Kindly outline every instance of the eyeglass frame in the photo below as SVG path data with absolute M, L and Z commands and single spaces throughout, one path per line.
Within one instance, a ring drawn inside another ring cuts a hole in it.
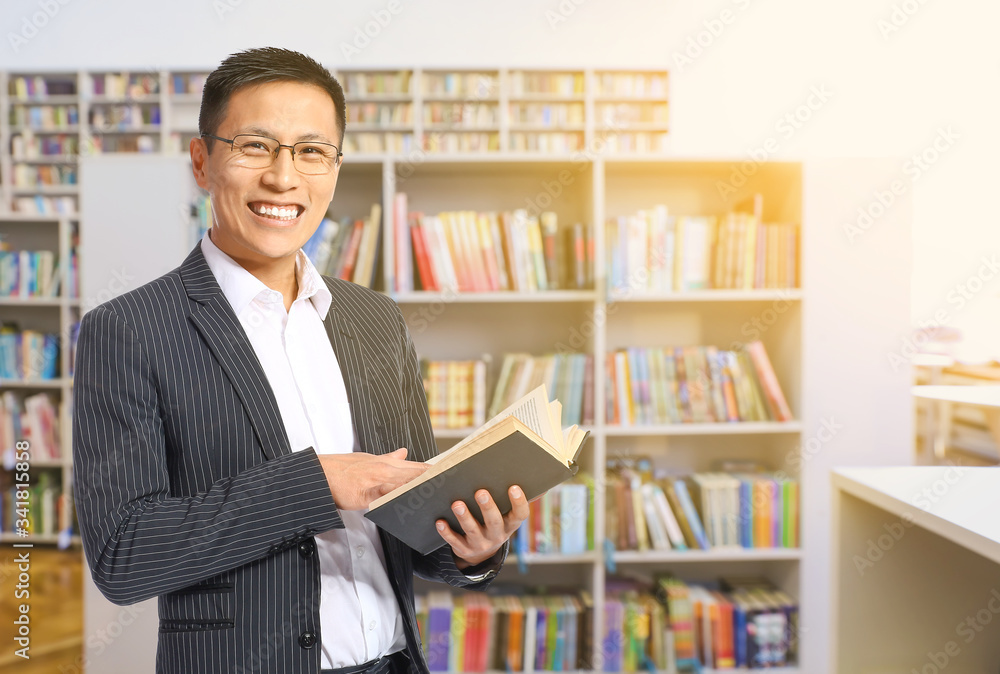
M 336 150 L 336 154 L 334 160 L 334 168 L 339 168 L 343 154 L 340 148 L 334 144 L 321 141 L 300 141 L 291 145 L 283 144 L 277 139 L 259 134 L 238 134 L 232 139 L 228 139 L 211 134 L 201 132 L 200 137 L 204 138 L 207 137 L 227 143 L 231 145 L 231 151 L 235 151 L 235 139 L 242 135 L 266 139 L 271 140 L 278 144 L 273 156 L 270 166 L 276 161 L 281 148 L 288 148 L 291 152 L 293 164 L 297 171 L 306 175 L 328 175 L 326 174 L 309 174 L 302 172 L 295 163 L 295 145 L 302 143 L 313 143 L 317 144 L 328 145 Z

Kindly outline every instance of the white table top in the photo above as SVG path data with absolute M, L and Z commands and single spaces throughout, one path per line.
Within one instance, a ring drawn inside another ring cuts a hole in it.
M 991 407 L 1000 408 L 1000 386 L 994 385 L 920 385 L 912 387 L 913 394 L 917 397 L 927 399 Z
M 832 475 L 834 488 L 859 498 L 891 513 L 898 518 L 904 518 L 949 540 L 1000 563 L 1000 467 L 926 466 L 904 466 L 879 468 L 837 468 Z

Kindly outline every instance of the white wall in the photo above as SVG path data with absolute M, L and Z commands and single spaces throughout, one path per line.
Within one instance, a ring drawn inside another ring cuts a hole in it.
M 713 2 L 664 2 L 657 0 L 510 0 L 502 3 L 462 0 L 293 1 L 279 4 L 265 0 L 177 0 L 158 6 L 123 0 L 4 0 L 0 68 L 208 68 L 236 49 L 269 44 L 298 48 L 331 65 L 608 65 L 669 67 L 672 72 L 673 149 L 684 155 L 742 156 L 772 136 L 781 142 L 776 158 L 847 157 L 897 157 L 914 201 L 913 317 L 921 321 L 944 309 L 950 325 L 978 325 L 993 353 L 1000 352 L 1000 281 L 995 279 L 964 306 L 948 294 L 980 269 L 982 255 L 1000 251 L 1000 229 L 991 222 L 1000 147 L 1000 87 L 996 87 L 1000 47 L 992 31 L 1000 18 L 1000 3 L 988 0 L 842 0 L 834 3 L 811 0 L 717 0 Z M 953 129 L 959 139 L 914 184 L 902 166 L 905 159 L 929 147 L 942 127 Z M 813 86 L 824 86 L 833 95 L 804 125 L 786 138 L 775 128 L 779 120 L 804 102 Z M 392 19 L 356 53 L 345 57 L 345 50 L 378 12 Z M 687 64 L 676 59 L 699 36 L 707 46 Z M 729 24 L 716 24 L 717 37 L 705 28 L 728 10 Z M 38 14 L 47 5 L 59 8 L 50 19 Z

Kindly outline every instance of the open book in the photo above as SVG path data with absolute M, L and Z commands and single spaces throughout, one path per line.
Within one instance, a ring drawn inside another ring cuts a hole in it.
M 373 501 L 365 516 L 421 554 L 428 554 L 446 543 L 434 526 L 437 519 L 446 519 L 455 531 L 462 531 L 450 505 L 457 500 L 463 501 L 481 524 L 482 515 L 475 500 L 475 492 L 480 489 L 488 489 L 502 514 L 506 514 L 512 507 L 507 493 L 510 486 L 517 484 L 530 501 L 577 473 L 576 458 L 588 434 L 574 425 L 564 430 L 560 428 L 561 402 L 549 401 L 544 384 L 524 396 L 450 449 L 427 461 L 431 467 L 421 476 Z

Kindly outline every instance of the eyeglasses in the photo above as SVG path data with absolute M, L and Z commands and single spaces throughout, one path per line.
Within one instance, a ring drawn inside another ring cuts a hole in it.
M 339 164 L 343 153 L 334 145 L 328 143 L 311 141 L 303 141 L 290 145 L 280 144 L 278 140 L 264 136 L 248 134 L 238 134 L 232 140 L 210 134 L 204 133 L 201 137 L 206 137 L 230 144 L 235 164 L 244 167 L 257 169 L 270 167 L 276 159 L 281 148 L 290 148 L 294 166 L 301 174 L 318 175 L 330 173 Z

